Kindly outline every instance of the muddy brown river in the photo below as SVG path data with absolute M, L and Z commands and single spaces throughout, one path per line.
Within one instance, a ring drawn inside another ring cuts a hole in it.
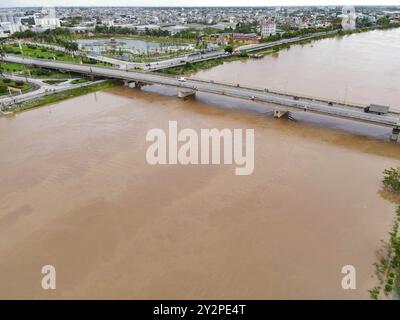
M 395 110 L 400 111 L 400 61 L 399 57 L 400 47 L 400 29 L 375 31 L 347 36 L 340 38 L 323 39 L 310 44 L 293 46 L 288 50 L 284 50 L 257 60 L 251 60 L 239 61 L 218 66 L 210 70 L 199 74 L 198 78 L 244 84 L 305 95 L 361 104 L 368 104 L 373 103 L 391 106 Z
M 143 90 L 116 88 L 76 98 L 6 118 L 0 118 L 0 298 L 42 298 L 225 299 L 344 299 L 369 298 L 368 290 L 375 285 L 373 264 L 382 239 L 386 239 L 394 216 L 395 199 L 381 189 L 382 170 L 400 164 L 399 144 L 389 142 L 387 129 L 313 116 L 293 115 L 293 120 L 270 118 L 268 106 L 205 95 L 186 101 L 178 100 L 172 90 L 149 86 Z M 153 128 L 168 128 L 168 120 L 177 120 L 180 128 L 251 128 L 255 130 L 255 169 L 251 176 L 234 176 L 234 165 L 148 165 L 145 157 L 148 144 L 145 140 L 146 132 Z M 244 64 L 243 83 L 256 83 L 247 71 L 262 66 L 278 65 L 281 57 L 304 51 L 297 63 L 300 69 L 309 53 L 331 41 L 337 52 L 346 40 L 329 39 L 303 47 L 294 47 L 276 57 L 270 56 L 260 60 L 227 64 L 201 73 L 198 77 L 214 76 L 226 81 L 232 80 L 226 70 L 235 75 Z M 57 268 L 57 290 L 43 290 L 41 268 L 49 264 Z M 343 290 L 341 268 L 345 265 L 354 265 L 357 273 L 357 290 Z M 309 94 L 320 93 L 308 77 L 304 82 Z M 301 68 L 290 80 L 292 90 L 298 89 Z M 399 101 L 399 92 L 390 98 L 378 90 L 376 97 L 388 99 L 383 102 Z M 252 74 L 268 84 L 266 71 Z M 354 89 L 347 92 L 356 100 L 363 95 Z M 360 49 L 368 34 L 358 35 Z M 371 79 L 377 75 L 371 70 Z

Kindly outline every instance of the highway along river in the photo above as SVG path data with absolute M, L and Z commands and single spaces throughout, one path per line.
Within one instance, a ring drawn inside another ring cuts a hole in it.
M 145 298 L 226 299 L 309 298 L 369 298 L 368 290 L 375 285 L 373 264 L 382 239 L 386 239 L 394 214 L 395 202 L 381 188 L 382 170 L 400 164 L 399 144 L 388 142 L 386 129 L 315 117 L 310 120 L 294 115 L 300 121 L 276 120 L 263 113 L 264 106 L 201 94 L 194 100 L 183 101 L 176 98 L 173 91 L 154 86 L 143 89 L 116 88 L 76 98 L 0 120 L 0 298 Z M 167 128 L 169 120 L 177 120 L 180 128 L 255 128 L 255 170 L 251 176 L 234 176 L 234 165 L 194 166 L 151 166 L 146 163 L 146 132 L 153 128 Z M 302 62 L 309 59 L 306 53 L 325 48 L 325 56 L 335 56 L 347 39 L 322 41 L 311 46 L 299 47 L 261 60 L 227 64 L 203 73 L 199 77 L 210 75 L 220 80 L 232 81 L 242 67 L 241 79 L 249 84 L 269 84 L 268 65 L 280 65 L 279 60 L 298 52 L 298 70 L 292 73 L 289 84 L 301 83 Z M 319 70 L 317 66 L 305 76 L 309 86 L 289 88 L 323 96 L 330 90 L 340 92 L 343 88 L 340 73 L 326 75 L 327 83 L 308 79 Z M 41 267 L 49 264 L 55 266 L 57 273 L 57 289 L 45 291 L 41 287 Z M 351 264 L 357 270 L 357 289 L 348 291 L 341 289 L 341 267 Z M 357 35 L 359 53 L 377 54 L 377 50 L 371 50 L 366 39 L 374 33 Z M 383 90 L 390 90 L 381 83 L 389 72 L 382 71 L 380 91 L 375 91 L 378 102 L 391 103 Z M 374 64 L 364 64 L 364 73 L 371 75 L 359 81 L 379 77 Z M 348 91 L 356 98 L 363 95 L 354 88 Z M 399 63 L 385 59 L 380 65 Z M 365 93 L 370 94 L 377 87 L 371 86 Z M 324 120 L 326 127 L 315 124 Z M 383 38 L 395 31 L 381 34 Z

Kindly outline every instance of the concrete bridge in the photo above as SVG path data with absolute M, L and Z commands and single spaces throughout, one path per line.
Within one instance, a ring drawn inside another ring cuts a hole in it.
M 392 140 L 397 140 L 400 133 L 400 113 L 392 111 L 384 115 L 378 115 L 364 112 L 364 106 L 344 103 L 309 97 L 293 95 L 266 89 L 245 87 L 239 85 L 200 80 L 191 78 L 185 79 L 164 75 L 131 71 L 126 71 L 112 68 L 75 64 L 50 60 L 46 60 L 27 58 L 16 56 L 7 55 L 2 58 L 4 61 L 39 67 L 79 73 L 91 76 L 97 76 L 123 80 L 126 84 L 131 83 L 138 87 L 147 84 L 154 84 L 174 87 L 178 89 L 180 97 L 185 97 L 193 95 L 197 92 L 202 92 L 260 102 L 265 102 L 275 104 L 275 115 L 278 119 L 283 116 L 289 111 L 296 111 L 309 112 L 357 121 L 367 123 L 388 127 L 392 129 Z

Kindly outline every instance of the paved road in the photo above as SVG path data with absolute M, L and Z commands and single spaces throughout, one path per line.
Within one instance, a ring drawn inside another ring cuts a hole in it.
M 363 112 L 362 106 L 342 104 L 338 102 L 331 103 L 325 100 L 306 97 L 301 97 L 257 88 L 241 87 L 236 85 L 221 83 L 217 83 L 190 78 L 180 81 L 181 79 L 175 77 L 151 73 L 147 73 L 121 70 L 110 68 L 86 65 L 79 65 L 70 63 L 46 60 L 33 59 L 7 55 L 3 58 L 5 61 L 62 70 L 70 71 L 85 74 L 99 76 L 143 83 L 148 84 L 156 84 L 176 87 L 182 91 L 194 91 L 210 93 L 249 100 L 272 103 L 281 106 L 276 109 L 286 110 L 307 111 L 332 116 L 349 119 L 395 128 L 400 128 L 400 120 L 399 113 L 393 111 L 386 115 L 376 115 Z
M 26 102 L 30 100 L 34 100 L 47 95 L 68 90 L 75 88 L 77 88 L 95 83 L 96 82 L 88 82 L 76 84 L 72 84 L 71 81 L 75 79 L 65 79 L 66 81 L 58 84 L 50 85 L 45 83 L 44 81 L 49 79 L 26 78 L 26 77 L 11 75 L 5 75 L 7 78 L 18 81 L 28 81 L 38 86 L 38 89 L 24 93 L 19 95 L 5 96 L 0 97 L 0 106 L 7 106 L 15 104 L 20 103 Z
M 197 62 L 215 59 L 223 57 L 227 55 L 224 51 L 219 50 L 203 53 L 193 54 L 181 57 L 165 60 L 161 60 L 153 62 L 144 63 L 136 62 L 130 62 L 116 59 L 94 54 L 88 54 L 87 57 L 98 61 L 110 63 L 117 66 L 123 70 L 138 68 L 144 71 L 155 71 L 184 65 L 188 62 L 194 63 Z

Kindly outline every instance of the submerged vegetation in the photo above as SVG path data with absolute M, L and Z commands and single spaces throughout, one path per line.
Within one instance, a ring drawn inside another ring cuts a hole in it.
M 188 62 L 182 66 L 169 68 L 160 70 L 160 72 L 169 74 L 176 75 L 190 74 L 195 73 L 201 70 L 209 69 L 222 64 L 225 62 L 228 62 L 246 59 L 250 56 L 244 52 L 239 54 L 226 57 L 192 63 Z
M 384 170 L 384 177 L 383 182 L 385 186 L 386 187 L 391 190 L 391 191 L 400 193 L 400 168 L 392 168 Z
M 396 211 L 396 215 L 394 219 L 391 231 L 389 233 L 390 236 L 388 241 L 382 241 L 382 247 L 379 252 L 379 261 L 375 265 L 375 271 L 379 282 L 377 286 L 370 290 L 370 295 L 372 299 L 390 298 L 395 299 L 400 299 L 400 236 L 399 232 L 400 218 L 400 207 L 398 207 Z M 383 183 L 386 188 L 392 192 L 400 193 L 400 168 L 391 168 L 384 171 L 384 176 Z

